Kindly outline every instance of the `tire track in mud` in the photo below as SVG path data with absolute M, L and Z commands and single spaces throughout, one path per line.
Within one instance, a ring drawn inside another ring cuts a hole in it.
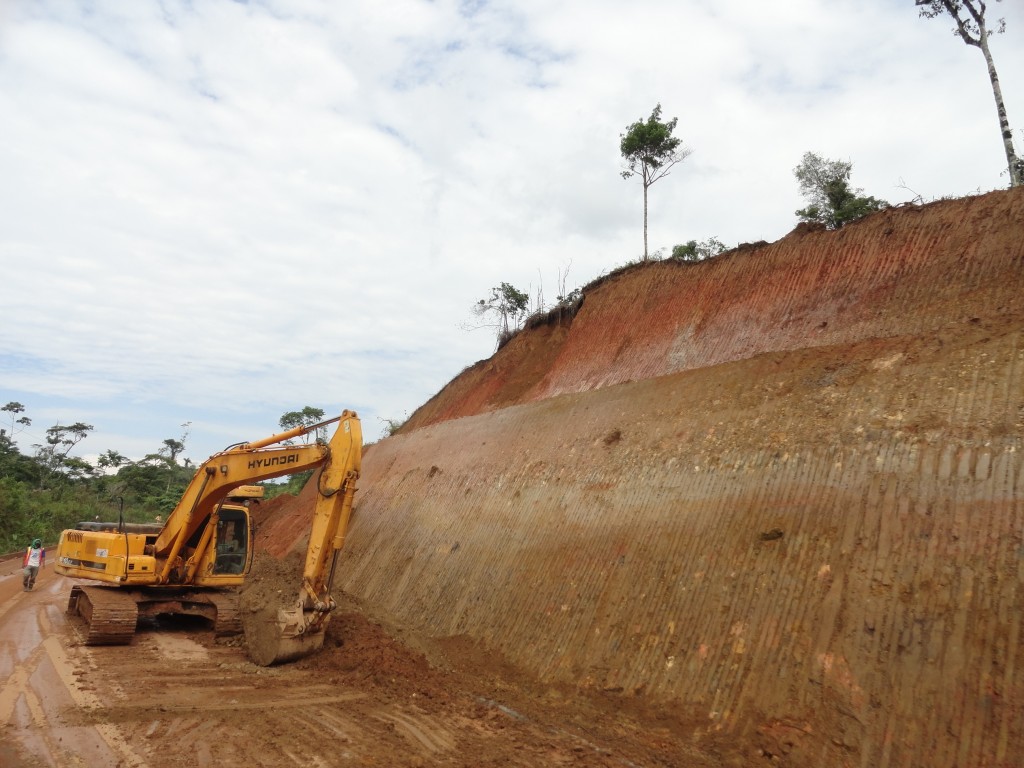
M 119 764 L 127 768 L 205 768 L 224 765 L 283 766 L 390 766 L 571 765 L 580 768 L 632 765 L 669 765 L 676 746 L 651 747 L 648 733 L 617 720 L 602 724 L 600 711 L 583 726 L 557 708 L 553 717 L 543 708 L 526 715 L 502 703 L 502 691 L 516 693 L 515 683 L 496 685 L 491 664 L 473 667 L 479 687 L 471 687 L 456 669 L 436 667 L 383 628 L 352 612 L 333 619 L 339 626 L 322 652 L 295 664 L 263 669 L 248 662 L 238 644 L 218 640 L 195 622 L 143 625 L 130 646 L 83 646 L 83 631 L 60 610 L 67 600 L 72 580 L 53 581 L 44 605 L 15 605 L 0 624 L 0 644 L 21 654 L 0 688 L 0 713 L 11 720 L 1 733 L 17 736 L 10 750 L 0 741 L 4 768 L 26 768 L 41 761 L 62 768 Z M 713 763 L 683 743 L 677 747 L 694 756 L 695 767 Z M 447 666 L 456 657 L 457 643 L 439 656 Z M 17 631 L 38 624 L 38 632 Z
M 431 718 L 406 712 L 398 712 L 390 710 L 377 710 L 374 716 L 385 724 L 389 728 L 393 727 L 413 744 L 429 755 L 454 751 L 456 747 L 456 741 L 453 735 Z
M 177 765 L 202 767 L 232 764 L 277 766 L 282 764 L 315 765 L 324 760 L 323 712 L 360 703 L 367 696 L 357 691 L 338 691 L 305 675 L 295 676 L 289 668 L 265 670 L 247 662 L 239 648 L 214 645 L 212 636 L 202 631 L 142 631 L 128 648 L 90 648 L 98 666 L 112 671 L 120 666 L 147 670 L 144 690 L 125 686 L 127 674 L 112 675 L 109 686 L 120 691 L 117 701 L 93 716 L 117 723 L 155 766 L 172 761 Z M 361 730 L 353 727 L 346 736 L 359 742 Z M 165 654 L 169 644 L 178 652 Z
M 92 727 L 76 725 L 65 716 L 69 712 L 94 709 L 101 706 L 100 700 L 81 679 L 82 658 L 68 645 L 64 618 L 56 605 L 65 603 L 68 595 L 59 591 L 60 582 L 40 579 L 34 592 L 7 598 L 0 614 L 0 646 L 4 649 L 0 688 L 0 753 L 6 768 L 45 762 L 62 768 L 68 766 L 118 764 L 126 768 L 145 768 L 145 764 L 131 748 L 116 728 L 102 723 Z

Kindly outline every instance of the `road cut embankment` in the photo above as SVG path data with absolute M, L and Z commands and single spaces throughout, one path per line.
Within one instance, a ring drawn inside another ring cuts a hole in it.
M 776 244 L 752 246 L 697 265 L 659 263 L 626 270 L 589 287 L 577 313 L 523 332 L 489 359 L 468 369 L 415 413 L 402 433 L 370 447 L 339 572 L 343 589 L 400 624 L 439 636 L 467 636 L 550 686 L 614 698 L 623 711 L 709 742 L 722 738 L 795 765 L 1017 765 L 1024 750 L 1024 653 L 1021 642 L 1024 585 L 1024 190 L 886 211 L 834 233 L 799 229 Z M 307 494 L 267 519 L 260 538 L 279 554 L 300 544 Z

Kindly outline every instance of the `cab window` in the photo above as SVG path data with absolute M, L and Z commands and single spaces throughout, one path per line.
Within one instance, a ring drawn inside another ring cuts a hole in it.
M 216 538 L 216 558 L 213 571 L 216 574 L 240 574 L 244 572 L 247 557 L 248 543 L 247 519 L 244 513 L 236 510 L 220 509 Z

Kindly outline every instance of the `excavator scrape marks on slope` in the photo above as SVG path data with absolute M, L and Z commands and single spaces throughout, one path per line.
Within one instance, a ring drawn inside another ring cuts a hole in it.
M 659 707 L 710 740 L 720 733 L 778 754 L 781 723 L 796 765 L 838 764 L 845 754 L 861 754 L 866 765 L 897 766 L 922 749 L 939 764 L 981 764 L 1024 742 L 1024 727 L 1012 702 L 1024 698 L 1020 561 L 1024 523 L 1024 442 L 1019 406 L 999 393 L 1022 390 L 1020 353 L 1024 322 L 1015 330 L 976 338 L 952 328 L 936 352 L 927 340 L 889 339 L 757 359 L 528 404 L 429 427 L 377 444 L 364 467 L 364 494 L 340 568 L 344 590 L 400 623 L 435 636 L 471 636 L 546 682 L 622 697 L 624 707 Z

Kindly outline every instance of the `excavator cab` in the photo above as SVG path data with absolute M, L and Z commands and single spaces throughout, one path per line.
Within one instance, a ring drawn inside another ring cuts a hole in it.
M 249 518 L 244 510 L 221 507 L 216 532 L 216 556 L 213 568 L 213 574 L 244 574 L 249 550 Z

